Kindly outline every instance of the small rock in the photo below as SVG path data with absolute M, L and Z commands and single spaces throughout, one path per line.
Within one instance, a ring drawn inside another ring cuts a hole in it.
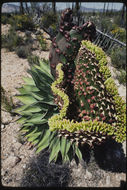
M 106 179 L 106 185 L 108 185 L 109 186 L 111 182 L 110 177 L 111 176 L 107 176 Z
M 2 131 L 5 127 L 5 125 L 3 124 L 1 124 L 1 129 Z
M 2 124 L 6 125 L 10 123 L 12 120 L 12 116 L 11 118 L 10 113 L 2 111 L 1 117 L 2 115 Z
M 86 171 L 86 177 L 84 177 L 89 179 L 92 178 L 92 173 L 87 170 Z
M 11 167 L 13 168 L 16 164 L 17 166 L 17 162 L 18 164 L 21 160 L 21 158 L 17 156 L 14 156 L 10 155 L 5 161 L 4 166 L 6 163 L 6 168 Z
M 126 156 L 126 141 L 122 143 L 123 147 L 122 145 L 124 153 Z
M 26 164 L 24 164 L 23 166 L 24 170 L 26 168 Z
M 16 141 L 14 144 L 15 147 L 18 151 L 22 145 L 22 144 Z

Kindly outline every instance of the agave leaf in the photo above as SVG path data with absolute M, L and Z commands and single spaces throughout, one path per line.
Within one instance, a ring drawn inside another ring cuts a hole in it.
M 66 150 L 67 139 L 63 137 L 61 139 L 61 147 L 60 148 L 62 156 L 62 159 L 64 159 Z
M 51 84 L 50 84 L 45 80 L 47 79 L 43 79 L 45 78 L 41 76 L 43 75 L 40 75 L 36 72 L 31 70 L 27 71 L 30 73 L 34 80 L 37 87 L 38 88 L 42 90 L 43 91 L 47 91 L 48 88 L 48 91 L 51 91 Z
M 55 143 L 56 144 L 53 144 L 52 150 L 50 154 L 49 161 L 49 163 L 55 158 L 60 150 L 60 137 L 59 139 L 58 137 Z
M 28 123 L 39 124 L 43 124 L 48 122 L 47 119 L 43 119 L 46 114 L 47 113 L 42 114 L 34 114 L 29 120 L 28 118 L 26 122 Z
M 33 79 L 34 78 L 27 77 L 23 77 L 23 80 L 27 83 L 25 84 L 31 85 L 35 85 L 35 83 Z
M 56 142 L 58 137 L 57 136 L 53 136 L 52 139 L 50 136 L 50 142 L 49 149 L 52 149 L 53 146 Z
M 37 127 L 32 127 L 32 129 L 31 127 L 28 133 L 28 135 L 26 132 L 25 137 L 29 137 L 34 134 L 37 130 Z
M 70 148 L 67 155 L 68 155 L 69 161 L 71 162 L 74 156 L 74 152 L 72 146 L 70 146 Z
M 24 124 L 22 125 L 27 127 L 30 126 L 34 126 L 34 124 L 32 123 L 26 123 Z
M 44 149 L 49 146 L 49 142 L 50 141 L 46 140 L 45 141 L 41 146 L 37 148 L 36 153 L 38 153 Z
M 68 161 L 70 161 L 69 157 L 66 153 L 64 160 L 63 161 L 64 163 Z
M 51 132 L 49 139 L 50 144 L 51 142 L 55 136 L 56 139 L 57 131 L 52 131 L 54 132 Z
M 25 90 L 22 86 L 21 88 L 17 88 L 18 91 L 22 94 L 27 94 L 26 88 Z
M 24 89 L 28 92 L 38 92 L 40 90 L 34 85 L 23 85 Z
M 49 109 L 50 105 L 45 104 L 47 103 L 41 103 L 43 102 L 39 101 L 26 107 L 23 111 L 37 112 L 42 111 L 40 112 L 45 111 L 45 112 Z
M 47 72 L 51 75 L 50 68 L 50 66 L 49 61 L 47 64 L 46 60 L 42 59 L 44 60 L 39 60 L 40 65 L 41 69 Z
M 40 63 L 41 67 L 40 67 L 37 65 L 35 65 L 36 68 L 44 73 L 46 73 L 54 82 L 54 79 L 52 75 L 51 74 L 50 68 L 49 64 L 48 64 L 44 62 L 40 61 Z
M 37 146 L 37 152 L 36 150 L 37 153 L 41 151 L 42 149 L 46 148 L 49 144 L 49 139 L 50 133 L 51 133 L 49 129 L 46 129 L 42 137 L 40 138 L 42 138 Z
M 54 99 L 54 97 L 53 96 L 49 96 L 51 95 L 47 93 L 40 91 L 42 92 L 33 92 L 35 93 L 31 92 L 31 95 L 40 101 L 42 100 L 45 101 L 45 100 L 48 101 L 53 101 Z
M 33 141 L 38 139 L 38 143 L 39 141 L 39 137 L 41 134 L 41 132 L 36 132 L 38 133 L 35 133 L 31 135 L 30 136 L 28 139 L 28 141 L 33 142 Z M 37 141 L 36 140 L 36 142 L 37 142 Z
M 23 103 L 29 105 L 34 103 L 38 101 L 37 100 L 31 96 L 29 95 L 17 95 L 17 98 Z
M 42 77 L 40 78 L 43 79 L 45 81 L 47 81 L 45 82 L 51 85 L 53 81 L 53 79 L 52 79 L 45 73 L 40 70 L 37 69 L 37 74 Z
M 60 149 L 62 156 L 63 161 L 65 162 L 69 160 L 68 152 L 71 146 L 70 140 L 69 142 L 66 138 L 62 137 L 61 141 L 61 145 Z
M 73 145 L 73 149 L 75 152 L 75 153 L 79 159 L 80 160 L 82 160 L 82 154 L 77 145 L 74 143 Z
M 22 112 L 25 112 L 28 113 L 26 112 L 30 113 L 34 113 L 42 111 L 41 107 L 35 105 L 31 106 L 33 105 L 29 106 L 28 106 L 22 110 L 24 111 Z
M 16 121 L 20 124 L 26 123 L 25 122 L 27 119 L 27 117 L 21 117 Z
M 14 109 L 14 112 L 19 113 L 24 110 L 26 110 L 24 109 L 28 107 L 28 105 L 22 105 L 21 107 Z

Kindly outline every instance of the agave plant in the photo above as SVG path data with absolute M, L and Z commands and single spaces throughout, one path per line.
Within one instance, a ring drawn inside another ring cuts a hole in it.
M 29 141 L 36 145 L 37 149 L 37 153 L 46 148 L 50 150 L 49 162 L 55 161 L 60 157 L 62 158 L 63 162 L 70 161 L 74 158 L 77 161 L 82 159 L 82 153 L 81 149 L 84 144 L 88 144 L 93 147 L 95 143 L 101 143 L 108 138 L 112 138 L 119 142 L 123 142 L 126 137 L 125 133 L 126 119 L 126 107 L 125 103 L 119 95 L 117 88 L 111 76 L 111 74 L 107 66 L 107 62 L 106 55 L 103 50 L 90 42 L 86 40 L 82 42 L 82 36 L 80 39 L 80 34 L 82 34 L 79 29 L 71 31 L 72 25 L 69 25 L 65 22 L 64 28 L 60 28 L 60 34 L 56 37 L 57 43 L 51 48 L 50 61 L 44 60 L 39 60 L 40 65 L 33 65 L 29 71 L 32 78 L 26 76 L 23 80 L 27 83 L 18 91 L 22 94 L 17 97 L 23 104 L 23 105 L 15 111 L 21 115 L 21 118 L 17 121 L 22 124 L 21 130 L 22 130 Z M 70 39 L 71 49 L 65 47 L 65 52 L 61 54 L 61 50 L 57 48 L 57 45 L 62 47 L 63 41 L 68 36 L 61 37 L 62 34 L 67 35 L 66 31 L 70 31 Z M 71 10 L 66 10 L 62 15 L 62 21 L 66 21 L 71 22 Z M 77 49 L 74 48 L 76 41 L 74 38 L 73 34 L 77 35 L 79 40 Z M 89 38 L 90 36 L 88 30 L 90 23 L 86 23 L 86 27 Z M 71 50 L 71 57 L 69 55 Z
M 23 105 L 14 111 L 22 116 L 16 121 L 22 125 L 21 130 L 28 141 L 32 142 L 33 145 L 36 145 L 37 149 L 36 151 L 37 153 L 44 149 L 48 147 L 51 152 L 49 160 L 51 162 L 53 159 L 56 160 L 58 156 L 58 153 L 61 152 L 62 157 L 64 161 L 69 160 L 67 153 L 70 154 L 71 159 L 71 155 L 70 151 L 72 151 L 70 142 L 65 138 L 63 137 L 59 137 L 57 130 L 52 132 L 50 131 L 48 123 L 48 119 L 52 116 L 58 114 L 59 110 L 58 111 L 58 107 L 54 102 L 54 97 L 52 93 L 51 86 L 54 80 L 53 76 L 51 75 L 49 63 L 45 60 L 40 60 L 40 66 L 38 65 L 33 65 L 29 71 L 28 70 L 29 74 L 33 77 L 24 77 L 25 85 L 17 90 L 21 93 L 17 97 L 23 104 Z M 81 157 L 81 153 L 79 151 L 77 146 L 76 148 L 76 154 Z M 73 148 L 75 149 L 75 144 L 73 144 Z

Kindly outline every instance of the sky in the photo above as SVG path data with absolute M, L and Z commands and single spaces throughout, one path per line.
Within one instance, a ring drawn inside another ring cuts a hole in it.
M 104 3 L 100 3 L 94 2 L 96 3 L 90 2 L 92 3 L 81 3 L 82 6 L 88 8 L 92 8 L 101 9 L 102 8 L 103 9 L 104 7 Z M 124 3 L 106 3 L 106 8 L 108 6 L 109 9 L 112 9 L 112 5 L 114 10 L 115 9 L 120 10 L 122 8 L 123 4 Z M 70 4 L 70 9 L 71 7 L 71 5 L 72 3 L 56 3 L 60 5 L 56 5 L 59 7 L 64 9 L 65 8 L 67 7 L 65 6 L 69 6 L 69 4 Z
M 89 3 L 91 2 L 87 3 L 88 2 L 84 3 L 85 2 L 81 3 L 82 6 L 88 8 L 103 9 L 104 7 L 104 3 L 95 2 L 93 3 L 94 2 Z M 108 9 L 112 9 L 113 6 L 113 10 L 114 9 L 120 10 L 122 8 L 123 4 L 124 3 L 108 3 L 107 1 L 106 5 L 106 9 L 108 5 Z M 72 3 L 70 2 L 71 3 L 66 2 L 68 3 L 64 2 L 60 3 L 62 2 L 57 3 L 59 2 L 56 3 L 57 9 L 64 9 L 68 7 L 72 8 L 70 7 L 72 7 Z M 10 2 L 10 4 L 15 4 L 16 5 L 20 3 L 16 3 Z

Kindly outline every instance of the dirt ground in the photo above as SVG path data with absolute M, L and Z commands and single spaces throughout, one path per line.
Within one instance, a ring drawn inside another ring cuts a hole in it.
M 35 153 L 35 149 L 21 137 L 19 132 L 20 126 L 15 120 L 19 117 L 16 115 L 12 115 L 5 111 L 1 111 L 1 116 L 2 120 L 1 125 L 1 181 L 3 186 L 16 187 L 117 187 L 124 186 L 126 179 L 126 143 L 120 144 L 113 141 L 108 141 L 100 146 L 96 146 L 93 150 L 89 150 L 87 146 L 84 149 L 84 158 L 77 167 L 75 162 L 63 164 L 59 162 L 55 163 L 48 163 L 49 157 L 49 153 L 46 149 L 38 154 Z M 19 92 L 15 89 L 18 87 L 21 87 L 23 83 L 22 77 L 28 75 L 27 70 L 29 66 L 27 59 L 23 59 L 18 57 L 14 52 L 9 52 L 3 48 L 1 51 L 1 84 L 12 97 L 15 105 L 18 105 L 19 103 L 15 96 Z M 126 96 L 126 89 L 123 85 L 119 85 L 117 80 L 116 83 L 120 94 L 125 100 Z M 49 52 L 42 52 L 38 50 L 35 54 L 41 57 L 48 58 Z

